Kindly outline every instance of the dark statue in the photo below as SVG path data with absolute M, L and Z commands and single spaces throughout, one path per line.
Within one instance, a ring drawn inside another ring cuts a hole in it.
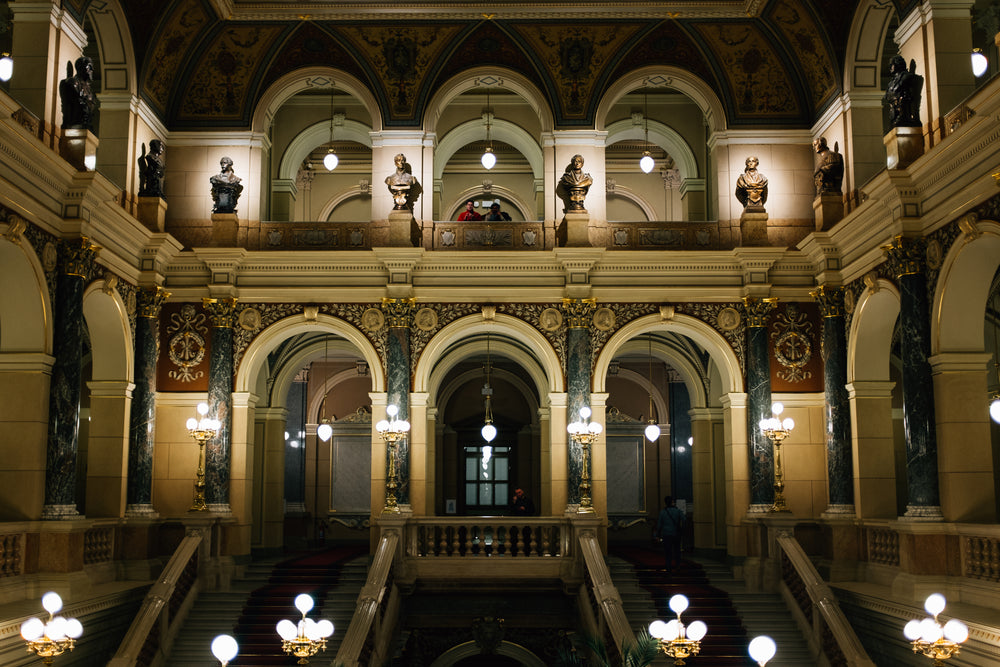
M 889 67 L 890 77 L 883 100 L 888 109 L 891 127 L 921 127 L 920 106 L 923 81 L 923 77 L 915 73 L 916 66 L 915 61 L 911 59 L 908 70 L 903 56 L 897 55 L 891 58 Z
M 212 197 L 214 202 L 213 213 L 235 213 L 239 197 L 243 189 L 240 178 L 233 173 L 233 160 L 228 157 L 222 157 L 220 161 L 221 173 L 210 177 L 210 181 L 212 188 Z
M 421 191 L 419 183 L 412 173 L 412 168 L 406 160 L 406 156 L 400 153 L 393 158 L 397 170 L 384 180 L 393 197 L 394 203 L 394 210 L 411 210 Z
M 768 195 L 768 182 L 766 177 L 756 169 L 760 163 L 756 156 L 748 156 L 746 160 L 744 173 L 739 176 L 736 183 L 735 195 L 747 212 L 765 212 L 764 206 Z
M 817 155 L 816 168 L 814 174 L 815 191 L 817 196 L 828 194 L 841 194 L 844 171 L 844 161 L 835 142 L 835 149 L 831 151 L 824 136 L 813 141 L 813 147 Z
M 164 197 L 163 187 L 164 169 L 164 146 L 161 140 L 153 139 L 150 143 L 148 153 L 144 143 L 142 147 L 142 155 L 138 158 L 139 176 L 139 188 L 138 197 Z
M 93 130 L 93 121 L 97 103 L 91 84 L 94 74 L 93 61 L 88 57 L 82 56 L 75 61 L 76 74 L 72 75 L 72 67 L 67 61 L 67 78 L 59 82 L 59 91 L 61 102 L 63 121 L 61 127 L 65 129 L 78 129 Z
M 557 193 L 564 201 L 567 212 L 573 211 L 586 212 L 584 205 L 585 198 L 593 181 L 591 175 L 582 171 L 585 159 L 578 154 L 573 156 L 560 179 L 557 188 Z

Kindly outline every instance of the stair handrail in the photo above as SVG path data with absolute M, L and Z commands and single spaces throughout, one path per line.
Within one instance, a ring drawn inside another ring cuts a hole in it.
M 582 614 L 583 619 L 598 626 L 590 629 L 605 641 L 607 650 L 620 658 L 627 645 L 636 640 L 625 613 L 619 592 L 613 582 L 599 542 L 593 531 L 583 529 L 577 536 L 583 563 L 587 575 L 585 587 L 590 586 L 586 592 L 588 597 L 592 596 L 592 600 L 599 614 L 599 618 L 589 618 Z
M 842 655 L 845 664 L 851 667 L 875 667 L 875 663 L 870 659 L 852 627 L 846 618 L 829 586 L 825 583 L 806 553 L 792 534 L 783 530 L 776 536 L 776 542 L 807 593 L 813 609 L 817 611 L 829 634 L 824 637 L 823 629 L 814 622 L 811 631 L 817 632 L 816 643 L 824 653 L 830 642 L 823 639 L 833 640 L 832 649 Z M 788 588 L 784 571 L 782 577 L 783 584 Z M 795 597 L 790 588 L 789 594 Z
M 197 595 L 198 549 L 204 539 L 199 531 L 192 531 L 185 536 L 145 597 L 141 606 L 113 658 L 107 663 L 107 667 L 134 667 L 149 645 L 153 653 L 159 653 L 159 647 L 168 643 L 169 636 L 177 630 L 178 622 L 184 616 L 174 612 L 187 606 L 188 600 Z
M 367 654 L 365 664 L 383 664 L 387 658 L 388 649 L 400 607 L 399 591 L 391 577 L 397 559 L 400 534 L 395 530 L 387 530 L 382 532 L 366 581 L 358 597 L 356 607 L 333 664 L 339 667 L 359 667 L 363 652 Z

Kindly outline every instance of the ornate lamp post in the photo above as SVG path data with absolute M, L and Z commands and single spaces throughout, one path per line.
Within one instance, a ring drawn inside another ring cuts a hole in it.
M 935 593 L 928 596 L 925 602 L 925 609 L 930 616 L 922 620 L 910 620 L 903 629 L 904 636 L 911 641 L 914 653 L 920 653 L 934 660 L 934 667 L 944 667 L 944 661 L 959 653 L 962 643 L 968 639 L 969 632 L 967 626 L 957 619 L 951 619 L 942 626 L 938 620 L 938 615 L 945 609 L 946 601 L 943 595 Z
M 671 597 L 669 603 L 670 609 L 677 614 L 677 618 L 668 622 L 657 620 L 651 623 L 649 627 L 649 635 L 659 641 L 658 647 L 664 654 L 674 659 L 674 666 L 685 665 L 684 659 L 697 655 L 700 650 L 700 642 L 707 632 L 707 627 L 705 623 L 699 620 L 685 626 L 681 619 L 681 614 L 688 608 L 689 602 L 685 595 L 678 594 Z
M 56 592 L 48 592 L 42 598 L 42 605 L 49 615 L 48 621 L 44 622 L 36 617 L 30 618 L 21 625 L 21 634 L 27 645 L 27 650 L 42 658 L 45 665 L 51 665 L 54 657 L 74 649 L 74 643 L 82 634 L 82 624 L 76 618 L 66 618 L 62 616 L 53 616 L 64 607 L 61 598 Z
M 219 635 L 212 641 L 211 648 L 212 653 L 220 662 L 222 667 L 227 667 L 228 663 L 235 658 L 238 652 L 238 645 L 235 639 L 228 634 Z
M 591 485 L 589 469 L 590 447 L 602 431 L 603 427 L 598 423 L 588 421 L 592 413 L 590 407 L 584 406 L 579 411 L 580 419 L 567 425 L 567 430 L 573 442 L 579 444 L 582 448 L 582 470 L 579 488 L 580 492 L 580 500 L 579 513 L 594 513 L 591 495 Z
M 794 427 L 794 421 L 790 418 L 780 419 L 779 417 L 784 407 L 782 403 L 777 402 L 772 405 L 772 417 L 761 419 L 759 425 L 762 432 L 772 443 L 774 452 L 774 500 L 770 512 L 784 512 L 789 511 L 783 495 L 784 485 L 784 476 L 781 455 L 781 444 L 787 438 Z
M 302 614 L 302 618 L 296 623 L 290 620 L 280 620 L 276 627 L 278 633 L 282 639 L 282 647 L 283 651 L 300 658 L 297 664 L 304 665 L 309 664 L 308 658 L 320 651 L 325 651 L 327 638 L 335 631 L 331 621 L 324 619 L 317 622 L 305 616 L 314 606 L 313 598 L 307 594 L 300 594 L 295 599 L 294 603 L 296 607 Z
M 221 426 L 219 420 L 207 418 L 208 404 L 203 402 L 198 404 L 197 409 L 201 419 L 189 418 L 186 424 L 189 434 L 199 443 L 199 458 L 195 486 L 195 499 L 189 511 L 207 511 L 207 505 L 205 499 L 205 445 L 216 437 Z
M 400 513 L 396 492 L 398 485 L 395 461 L 396 457 L 396 448 L 399 441 L 405 437 L 410 428 L 410 423 L 405 420 L 397 419 L 398 407 L 394 405 L 387 405 L 386 412 L 390 420 L 380 420 L 376 425 L 377 431 L 389 447 L 389 463 L 388 478 L 386 484 L 386 498 L 383 513 Z

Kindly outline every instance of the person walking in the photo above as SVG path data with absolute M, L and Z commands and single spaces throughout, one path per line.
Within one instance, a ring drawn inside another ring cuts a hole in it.
M 685 519 L 683 512 L 675 506 L 673 497 L 669 495 L 664 498 L 664 508 L 660 511 L 654 531 L 654 537 L 662 543 L 665 561 L 665 569 L 667 573 L 671 572 L 675 563 L 679 563 L 682 543 L 682 531 Z

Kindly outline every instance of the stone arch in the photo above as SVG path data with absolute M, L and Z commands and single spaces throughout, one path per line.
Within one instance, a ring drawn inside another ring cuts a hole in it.
M 847 364 L 847 375 L 848 383 L 871 381 L 887 381 L 890 376 L 889 368 L 893 333 L 900 310 L 900 297 L 895 285 L 885 279 L 879 279 L 876 284 L 878 287 L 877 291 L 867 290 L 858 300 L 853 316 L 848 337 Z
M 675 162 L 682 178 L 698 178 L 698 167 L 696 157 L 687 142 L 679 133 L 669 126 L 658 121 L 648 120 L 649 142 L 665 150 Z M 606 146 L 624 140 L 642 140 L 646 138 L 645 127 L 634 125 L 630 119 L 624 119 L 611 124 L 607 128 Z
M 357 98 L 365 108 L 371 118 L 372 132 L 382 131 L 382 119 L 379 105 L 366 84 L 351 75 L 328 67 L 313 66 L 296 70 L 281 77 L 267 88 L 257 102 L 251 122 L 252 133 L 264 133 L 269 128 L 278 109 L 289 99 L 298 93 L 307 90 L 331 88 L 343 90 Z
M 20 236 L 16 244 L 0 234 L 0 282 L 4 287 L 0 291 L 0 353 L 36 353 L 48 355 L 52 353 L 53 335 L 52 326 L 53 316 L 44 269 L 30 245 Z M 8 224 L 4 226 L 4 234 L 8 233 L 12 227 Z
M 497 89 L 509 90 L 525 100 L 534 111 L 541 125 L 542 133 L 551 132 L 554 128 L 554 118 L 546 96 L 529 80 L 521 74 L 503 68 L 481 66 L 466 70 L 445 82 L 434 94 L 427 104 L 424 120 L 424 128 L 429 133 L 435 132 L 439 118 L 452 100 L 462 94 L 477 88 L 489 87 Z
M 134 96 L 137 92 L 136 62 L 130 29 L 123 10 L 118 0 L 105 0 L 101 2 L 92 2 L 85 16 L 93 27 L 101 60 L 102 96 L 116 93 Z
M 92 363 L 92 381 L 132 381 L 133 377 L 134 347 L 127 310 L 117 290 L 106 291 L 106 284 L 104 280 L 97 280 L 85 290 L 83 298 L 83 313 L 90 336 Z
M 315 320 L 306 320 L 304 314 L 294 315 L 283 319 L 271 325 L 259 333 L 247 349 L 240 363 L 234 384 L 234 392 L 252 392 L 258 374 L 267 361 L 267 355 L 282 341 L 294 335 L 315 332 L 336 334 L 349 342 L 352 346 L 367 362 L 372 378 L 372 392 L 384 392 L 386 380 L 381 360 L 373 345 L 359 330 L 346 321 L 336 317 L 320 313 Z
M 651 203 L 630 188 L 617 183 L 613 190 L 609 190 L 606 194 L 607 198 L 615 197 L 619 197 L 635 203 L 642 211 L 648 221 L 654 220 L 658 217 Z
M 878 91 L 880 96 L 881 66 L 882 49 L 890 22 L 896 12 L 894 4 L 891 0 L 862 0 L 859 7 L 855 9 L 847 44 L 843 88 L 845 92 L 863 91 Z
M 281 158 L 279 166 L 279 179 L 295 179 L 298 171 L 305 159 L 315 147 L 324 144 L 329 140 L 330 132 L 330 125 L 328 120 L 310 125 L 292 139 Z M 349 140 L 372 148 L 371 127 L 357 121 L 345 119 L 342 124 L 335 129 L 335 140 Z
M 543 178 L 544 164 L 543 152 L 536 139 L 519 126 L 511 122 L 495 118 L 491 125 L 491 135 L 493 139 L 501 140 L 517 149 L 528 161 L 535 179 Z M 437 181 L 443 177 L 444 168 L 450 158 L 461 148 L 471 143 L 484 141 L 485 135 L 482 120 L 471 120 L 457 126 L 441 139 L 434 151 L 434 177 Z
M 484 378 L 481 370 L 469 370 L 450 379 L 447 385 L 441 385 L 439 380 L 437 384 L 439 391 L 435 398 L 434 404 L 440 406 L 446 406 L 456 391 L 466 383 L 477 378 Z M 527 403 L 534 409 L 540 407 L 540 402 L 537 398 L 537 387 L 533 387 L 514 374 L 499 368 L 495 368 L 490 375 L 494 378 L 499 378 L 517 388 L 525 398 Z M 491 341 L 490 352 L 495 352 L 497 348 Z M 533 411 L 533 419 L 537 420 L 537 412 Z
M 432 663 L 430 667 L 449 667 L 466 658 L 482 655 L 482 649 L 473 640 L 448 649 Z M 529 650 L 517 644 L 505 640 L 500 642 L 496 650 L 497 654 L 513 658 L 526 667 L 545 667 L 545 663 Z
M 325 204 L 317 220 L 325 223 L 332 214 L 335 209 L 342 204 L 351 199 L 358 198 L 371 197 L 370 192 L 361 191 L 360 187 L 356 190 L 349 190 L 338 194 Z
M 537 215 L 532 204 L 527 201 L 517 192 L 504 186 L 493 185 L 492 194 L 501 196 L 513 204 L 526 221 L 536 220 Z M 481 198 L 483 193 L 482 188 L 473 186 L 464 190 L 450 203 L 442 207 L 442 211 L 448 211 L 447 220 L 455 219 L 463 209 L 466 201 Z
M 673 66 L 648 66 L 631 71 L 611 85 L 602 97 L 595 115 L 595 130 L 604 131 L 607 117 L 616 102 L 631 90 L 643 87 L 659 87 L 672 89 L 682 93 L 691 99 L 704 113 L 709 129 L 709 134 L 726 130 L 725 107 L 710 85 L 690 72 Z
M 981 234 L 976 238 L 960 237 L 953 245 L 943 262 L 936 286 L 931 317 L 932 328 L 931 355 L 948 352 L 984 352 L 983 315 L 992 280 L 1000 264 L 1000 222 L 983 220 L 975 225 Z
M 691 408 L 700 408 L 707 407 L 706 388 L 698 371 L 686 358 L 678 354 L 671 354 L 671 349 L 663 345 L 661 341 L 654 340 L 652 347 L 653 358 L 661 362 L 668 364 L 681 376 L 689 395 L 691 402 Z M 639 340 L 633 337 L 622 344 L 615 354 L 632 353 L 645 356 L 649 348 L 646 341 Z M 649 379 L 643 377 L 641 385 L 645 388 L 650 388 Z M 661 406 L 657 406 L 658 414 L 666 414 L 665 402 L 663 406 L 664 412 L 660 412 Z M 658 395 L 660 390 L 653 386 L 654 393 Z

